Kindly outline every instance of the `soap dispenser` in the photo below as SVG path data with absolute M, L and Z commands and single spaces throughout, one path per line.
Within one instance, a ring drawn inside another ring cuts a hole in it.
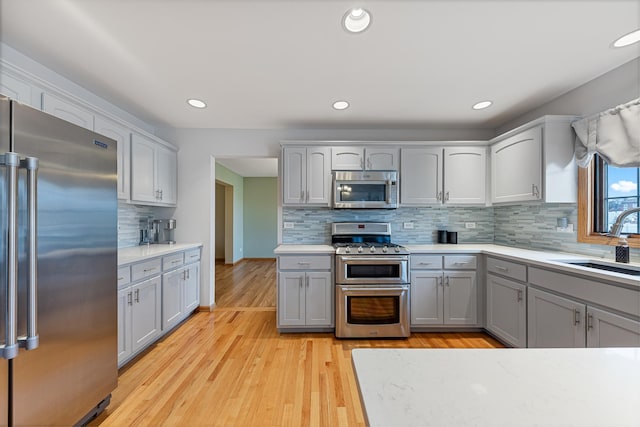
M 628 243 L 625 237 L 621 237 L 619 240 L 615 250 L 615 262 L 629 263 L 629 248 Z

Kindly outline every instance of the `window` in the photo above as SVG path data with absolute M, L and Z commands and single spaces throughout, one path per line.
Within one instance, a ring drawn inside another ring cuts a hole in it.
M 618 239 L 605 235 L 609 230 L 621 212 L 627 209 L 640 206 L 640 168 L 620 168 L 608 165 L 600 157 L 596 155 L 587 169 L 579 168 L 578 205 L 578 241 L 584 243 L 611 245 L 617 244 Z M 621 234 L 627 234 L 630 247 L 640 248 L 640 219 L 637 213 L 626 218 Z
M 640 168 L 620 168 L 608 165 L 600 158 L 596 156 L 595 180 L 594 187 L 594 231 L 605 233 L 609 231 L 620 214 L 628 209 L 640 206 L 640 190 L 638 185 L 639 181 Z M 627 217 L 622 229 L 621 234 L 640 234 L 640 226 L 637 213 Z

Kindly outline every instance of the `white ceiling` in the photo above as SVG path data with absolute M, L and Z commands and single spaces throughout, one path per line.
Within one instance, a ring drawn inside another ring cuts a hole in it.
M 103 1 L 69 0 L 44 1 L 0 0 L 0 40 L 151 124 L 174 127 L 267 129 L 284 128 L 494 128 L 640 55 L 640 45 L 613 50 L 610 45 L 618 37 L 640 27 L 640 0 L 363 0 L 351 1 L 329 0 L 207 0 L 115 0 Z M 350 7 L 363 6 L 372 13 L 372 26 L 362 34 L 348 34 L 341 28 L 341 18 Z M 195 110 L 184 102 L 191 97 L 201 98 L 209 104 L 205 110 Z M 494 106 L 484 111 L 472 111 L 471 104 L 484 99 L 494 100 Z M 347 99 L 352 106 L 343 112 L 331 109 L 333 101 Z
M 278 177 L 278 159 L 274 158 L 216 158 L 216 163 L 220 164 L 237 174 L 243 177 Z

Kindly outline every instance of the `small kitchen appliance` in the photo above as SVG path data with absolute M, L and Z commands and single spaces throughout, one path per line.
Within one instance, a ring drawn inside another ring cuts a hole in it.
M 154 219 L 153 222 L 153 242 L 159 244 L 172 244 L 176 243 L 174 237 L 174 231 L 176 228 L 176 219 Z
M 402 246 L 391 243 L 390 223 L 333 223 L 332 228 L 332 242 L 336 250 L 336 333 L 337 338 L 397 338 L 408 337 L 410 332 L 409 297 L 410 293 L 409 272 L 409 251 Z

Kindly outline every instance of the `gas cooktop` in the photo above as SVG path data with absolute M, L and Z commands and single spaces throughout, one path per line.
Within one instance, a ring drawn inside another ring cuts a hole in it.
M 332 223 L 332 243 L 336 250 L 336 255 L 385 255 L 389 254 L 398 255 L 408 255 L 409 251 L 402 246 L 391 242 L 391 236 L 390 223 Z

